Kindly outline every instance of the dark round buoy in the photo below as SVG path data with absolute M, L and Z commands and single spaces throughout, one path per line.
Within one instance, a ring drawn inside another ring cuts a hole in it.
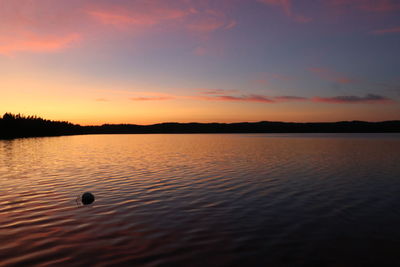
M 93 203 L 95 200 L 95 198 L 93 194 L 89 192 L 85 192 L 82 196 L 81 200 L 84 205 L 88 205 Z

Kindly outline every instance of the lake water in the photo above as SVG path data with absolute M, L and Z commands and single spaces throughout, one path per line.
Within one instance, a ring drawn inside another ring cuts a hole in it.
M 47 265 L 62 265 L 193 266 L 365 266 L 400 265 L 400 135 L 396 134 L 173 134 L 167 135 L 95 135 L 21 139 L 0 141 L 0 266 Z M 95 204 L 87 206 L 77 205 L 77 196 L 88 190 L 96 196 Z

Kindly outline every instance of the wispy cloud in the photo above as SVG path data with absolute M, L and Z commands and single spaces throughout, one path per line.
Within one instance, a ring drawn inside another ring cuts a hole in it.
M 294 14 L 292 10 L 292 1 L 290 0 L 256 0 L 259 2 L 267 5 L 276 6 L 280 7 L 283 11 L 286 16 L 291 18 L 297 22 L 302 23 L 306 23 L 312 21 L 312 18 L 307 17 L 305 16 Z
M 214 95 L 210 96 L 211 94 L 208 96 L 201 96 L 197 97 L 197 99 L 213 101 L 231 101 L 250 102 L 271 103 L 290 102 L 305 101 L 309 100 L 309 99 L 305 97 L 295 96 L 277 96 L 273 97 L 269 96 L 256 94 L 240 95 Z
M 264 72 L 263 73 L 259 73 L 257 74 L 255 79 L 250 82 L 252 82 L 256 84 L 264 85 L 268 84 L 272 81 L 290 81 L 295 79 L 296 78 L 285 74 L 272 73 Z
M 94 101 L 101 102 L 108 102 L 109 100 L 105 98 L 98 98 Z
M 292 7 L 291 0 L 256 0 L 259 2 L 269 5 L 279 6 L 284 12 L 287 16 L 291 16 L 292 14 Z
M 342 73 L 337 72 L 326 68 L 309 68 L 308 70 L 313 73 L 317 74 L 319 77 L 328 81 L 332 81 L 337 83 L 346 84 L 356 82 L 356 80 L 351 78 L 346 75 Z
M 373 34 L 380 35 L 387 34 L 400 33 L 400 27 L 396 27 L 392 28 L 389 28 L 377 30 L 372 31 L 371 33 Z
M 0 54 L 7 55 L 12 55 L 16 52 L 54 52 L 62 50 L 70 46 L 75 42 L 76 42 L 80 39 L 80 35 L 76 33 L 73 33 L 62 36 L 48 35 L 40 35 L 35 33 L 29 32 L 17 32 L 12 35 L 6 35 L 0 36 Z
M 195 98 L 197 99 L 204 100 L 215 101 L 244 102 L 251 102 L 270 103 L 274 103 L 275 101 L 271 99 L 266 96 L 260 95 L 250 94 L 252 95 L 243 95 L 239 96 L 229 95 L 206 96 L 199 96 Z
M 98 34 L 100 36 L 110 31 L 120 30 L 131 35 L 131 31 L 140 32 L 146 32 L 155 28 L 171 31 L 184 31 L 188 34 L 193 33 L 203 36 L 216 31 L 233 29 L 237 23 L 224 9 L 210 1 L 175 0 L 171 1 L 160 0 L 142 1 L 67 1 L 61 0 L 57 1 L 9 0 L 0 0 L 0 18 L 1 22 L 0 31 L 0 54 L 9 55 L 19 52 L 27 52 L 45 53 L 63 50 L 92 39 L 88 38 Z M 197 49 L 196 54 L 204 54 L 206 49 Z
M 209 8 L 199 8 L 189 1 L 181 1 L 180 7 L 170 7 L 163 1 L 144 2 L 136 2 L 126 6 L 113 5 L 92 7 L 86 11 L 92 17 L 99 22 L 106 25 L 112 25 L 124 29 L 137 29 L 141 27 L 146 27 L 160 25 L 167 23 L 178 22 L 175 26 L 179 28 L 185 28 L 190 31 L 200 33 L 207 33 L 222 29 L 228 30 L 236 26 L 236 21 L 227 17 L 225 13 Z
M 155 101 L 170 100 L 175 98 L 168 96 L 164 96 L 166 97 L 131 97 L 130 100 L 135 101 Z
M 234 93 L 238 92 L 238 90 L 235 90 L 231 89 L 233 90 L 219 89 L 209 89 L 205 90 L 201 90 L 200 92 L 201 94 L 212 95 L 219 95 L 223 94 Z
M 242 94 L 237 90 L 211 89 L 201 91 L 196 95 L 175 95 L 156 92 L 129 92 L 129 94 L 133 94 L 135 95 L 128 98 L 133 101 L 154 101 L 177 100 L 189 100 L 210 101 L 233 102 L 247 102 L 271 104 L 276 104 L 290 102 L 313 102 L 339 104 L 390 104 L 396 102 L 392 99 L 378 94 L 368 94 L 364 96 L 345 95 L 341 96 L 325 97 L 321 97 L 317 96 L 313 97 L 308 97 L 292 95 L 274 96 L 270 96 L 259 94 Z
M 121 7 L 115 6 L 111 8 L 103 9 L 99 8 L 92 10 L 88 10 L 87 13 L 95 19 L 103 24 L 107 24 L 112 25 L 119 27 L 136 26 L 149 26 L 159 24 L 165 21 L 172 20 L 178 20 L 190 14 L 190 10 L 166 8 L 157 7 L 157 8 L 152 7 L 148 7 L 143 10 L 143 6 L 137 9 L 129 9 Z
M 191 15 L 187 18 L 185 27 L 191 32 L 200 33 L 210 33 L 219 30 L 228 30 L 233 28 L 237 25 L 236 21 L 230 18 L 223 12 L 219 10 L 206 8 L 206 9 L 202 8 L 198 8 L 192 7 L 191 10 L 192 11 Z
M 212 17 L 208 18 L 204 18 L 200 20 L 198 20 L 187 25 L 187 28 L 192 31 L 197 32 L 206 33 L 215 31 L 219 29 L 225 29 L 225 30 L 233 28 L 236 24 L 236 22 L 232 21 L 226 21 L 222 19 L 215 17 Z
M 280 102 L 285 102 L 302 101 L 308 101 L 309 99 L 305 97 L 295 96 L 278 96 L 273 98 L 275 99 L 273 100 Z
M 331 103 L 340 104 L 356 104 L 360 103 L 373 104 L 386 104 L 395 102 L 391 99 L 380 95 L 372 94 L 367 94 L 367 95 L 363 97 L 357 96 L 347 96 L 325 97 L 316 97 L 312 98 L 312 101 L 315 102 Z
M 366 11 L 377 12 L 390 12 L 400 10 L 400 4 L 398 0 L 330 0 L 329 3 L 334 6 L 340 6 L 348 8 L 351 7 Z

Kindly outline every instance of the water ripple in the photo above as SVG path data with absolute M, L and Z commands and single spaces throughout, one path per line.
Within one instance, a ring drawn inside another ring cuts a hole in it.
M 167 266 L 226 266 L 237 265 L 310 266 L 399 265 L 400 230 L 397 225 L 400 220 L 400 163 L 400 136 L 370 136 L 322 135 L 311 137 L 307 135 L 197 135 L 107 135 L 17 139 L 0 142 L 0 266 L 38 265 L 99 266 L 122 265 Z M 92 191 L 96 197 L 95 203 L 89 206 L 76 205 L 76 198 L 85 191 Z

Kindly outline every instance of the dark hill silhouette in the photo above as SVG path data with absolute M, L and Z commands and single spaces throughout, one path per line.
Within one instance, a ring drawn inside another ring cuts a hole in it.
M 15 115 L 7 112 L 0 120 L 0 138 L 4 139 L 8 138 L 29 137 L 70 135 L 83 134 L 124 134 L 147 133 L 379 133 L 400 132 L 400 121 L 367 122 L 359 121 L 351 121 L 311 123 L 273 122 L 265 121 L 251 123 L 247 122 L 239 123 L 165 123 L 150 125 L 118 124 L 106 124 L 99 126 L 82 126 L 62 121 L 55 121 L 47 120 L 34 116 Z

